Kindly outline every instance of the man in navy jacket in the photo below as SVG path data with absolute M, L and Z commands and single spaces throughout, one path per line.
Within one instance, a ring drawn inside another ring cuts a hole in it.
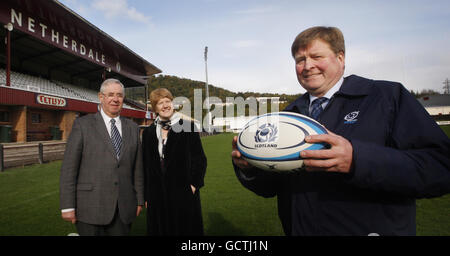
M 283 110 L 310 115 L 312 102 L 318 98 L 326 97 L 322 105 L 323 111 L 317 119 L 321 123 L 329 130 L 329 134 L 308 136 L 305 141 L 311 143 L 322 142 L 330 145 L 330 149 L 303 151 L 299 157 L 304 159 L 303 171 L 284 173 L 262 171 L 252 166 L 242 158 L 236 147 L 236 136 L 233 140 L 232 158 L 237 177 L 244 186 L 259 195 L 266 197 L 278 196 L 278 212 L 286 235 L 415 235 L 416 231 L 416 198 L 440 196 L 450 192 L 450 140 L 414 97 L 400 83 L 372 80 L 353 75 L 344 78 L 345 60 L 345 50 L 344 37 L 339 29 L 332 27 L 312 27 L 299 34 L 292 45 L 292 54 L 295 60 L 297 77 L 300 84 L 308 91 Z

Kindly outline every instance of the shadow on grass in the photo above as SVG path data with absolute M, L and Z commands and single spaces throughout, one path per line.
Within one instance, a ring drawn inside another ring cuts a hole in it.
M 212 212 L 208 214 L 208 216 L 207 221 L 205 227 L 205 235 L 210 236 L 241 236 L 246 235 L 244 231 L 236 227 L 224 218 L 222 214 L 216 212 Z

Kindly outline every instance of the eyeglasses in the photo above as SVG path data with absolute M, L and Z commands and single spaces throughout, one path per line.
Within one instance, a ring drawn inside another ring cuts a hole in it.
M 107 93 L 109 94 L 102 93 L 103 95 L 109 99 L 112 99 L 116 97 L 120 99 L 123 99 L 124 97 L 125 96 L 121 93 Z

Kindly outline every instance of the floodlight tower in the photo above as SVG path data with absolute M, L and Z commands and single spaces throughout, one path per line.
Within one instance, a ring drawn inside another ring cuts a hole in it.
M 444 94 L 450 94 L 450 82 L 448 78 L 443 82 L 444 86 L 443 88 L 444 90 Z
M 11 31 L 13 30 L 13 26 L 11 23 L 7 23 L 9 24 L 4 25 L 4 29 L 5 28 L 7 33 L 6 34 L 5 42 L 6 46 L 6 80 L 5 82 L 6 86 L 10 86 L 11 68 Z
M 211 117 L 209 99 L 209 94 L 208 79 L 207 60 L 208 47 L 206 45 L 204 53 L 205 67 L 206 80 L 205 84 L 206 90 L 206 100 L 207 116 L 207 131 L 210 135 L 211 131 Z

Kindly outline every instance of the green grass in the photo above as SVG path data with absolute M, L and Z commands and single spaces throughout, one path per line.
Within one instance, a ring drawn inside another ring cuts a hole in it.
M 450 137 L 450 125 L 445 125 L 440 127 L 442 128 L 442 129 L 447 135 L 448 136 Z
M 450 236 L 450 194 L 444 196 L 436 198 L 430 199 L 422 199 L 416 201 L 417 209 L 416 218 L 417 228 L 416 226 L 417 235 L 428 236 Z
M 244 188 L 239 182 L 235 176 L 231 161 L 231 142 L 234 134 L 223 134 L 204 138 L 202 142 L 208 159 L 208 167 L 205 179 L 205 186 L 201 192 L 203 214 L 206 234 L 213 235 L 283 235 L 283 233 L 277 213 L 277 209 L 276 198 L 267 199 L 257 196 L 252 192 Z
M 0 235 L 65 235 L 72 232 L 76 232 L 74 226 L 61 220 L 59 209 L 59 169 L 62 161 L 57 161 L 46 164 L 27 166 L 23 168 L 9 169 L 0 174 Z
M 205 187 L 201 190 L 202 208 L 206 235 L 283 235 L 281 225 L 277 216 L 276 198 L 266 199 L 259 197 L 242 187 L 235 176 L 231 163 L 230 155 L 232 134 L 225 134 L 201 139 L 208 159 L 208 167 L 205 179 Z M 46 164 L 9 169 L 0 174 L 0 235 L 35 235 L 56 236 L 65 235 L 76 231 L 74 225 L 64 221 L 60 218 L 59 203 L 59 171 L 62 161 L 57 161 Z M 145 210 L 132 225 L 131 235 L 146 235 L 146 229 Z
M 202 209 L 206 235 L 283 235 L 282 229 L 277 213 L 276 198 L 265 199 L 257 196 L 243 187 L 236 178 L 231 164 L 231 141 L 233 134 L 223 134 L 215 136 L 203 138 L 202 141 L 208 161 L 208 168 L 205 180 L 205 187 L 201 189 Z M 74 225 L 64 221 L 60 218 L 59 201 L 59 171 L 62 161 L 56 161 L 47 164 L 27 166 L 23 168 L 8 169 L 0 175 L 0 236 L 9 235 L 15 236 L 30 235 L 63 236 L 76 231 Z M 417 235 L 435 235 L 450 236 L 450 194 L 439 198 L 417 200 Z M 145 210 L 132 225 L 131 235 L 146 235 L 146 229 Z M 444 130 L 450 137 L 450 126 L 444 126 Z
M 440 197 L 431 199 L 427 199 L 417 200 L 416 204 L 417 208 L 416 218 L 417 226 L 416 230 L 418 235 L 429 235 L 450 236 L 450 194 Z M 440 126 L 449 138 L 450 136 L 450 125 Z

